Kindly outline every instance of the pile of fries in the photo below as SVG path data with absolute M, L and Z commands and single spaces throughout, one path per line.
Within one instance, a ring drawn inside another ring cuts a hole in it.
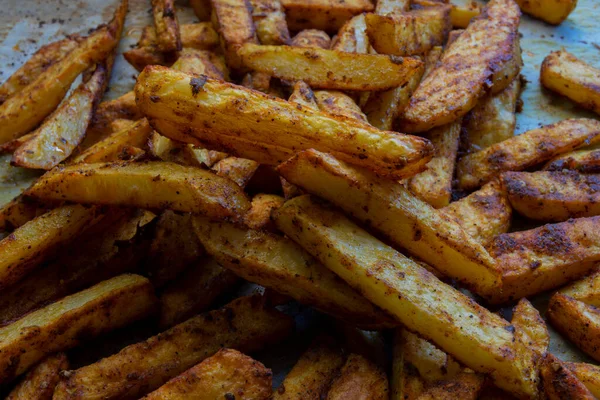
M 491 0 L 487 3 L 430 0 L 189 0 L 200 22 L 179 25 L 174 0 L 151 0 L 154 25 L 145 27 L 137 46 L 123 55 L 140 73 L 131 93 L 103 102 L 128 9 L 127 0 L 121 0 L 111 21 L 84 35 L 73 35 L 42 47 L 0 87 L 0 170 L 15 186 L 0 196 L 0 342 L 0 388 L 12 399 L 433 399 L 600 399 L 600 366 L 562 361 L 550 352 L 546 321 L 527 299 L 554 290 L 546 314 L 549 323 L 593 359 L 600 360 L 600 120 L 570 119 L 514 135 L 521 85 L 520 11 L 556 25 L 565 20 L 577 4 L 567 0 Z M 596 113 L 600 113 L 600 71 L 563 50 L 549 54 L 541 67 L 541 85 Z M 275 391 L 272 370 L 248 355 L 285 341 L 294 330 L 294 318 L 283 305 L 294 301 L 327 315 L 315 338 Z M 116 330 L 132 335 L 116 350 L 84 362 L 71 359 Z M 256 284 L 255 294 L 235 298 L 240 285 Z M 515 306 L 509 320 L 495 312 L 501 306 Z M 528 221 L 530 229 L 517 231 L 512 216 Z M 141 339 L 129 329 L 148 324 Z

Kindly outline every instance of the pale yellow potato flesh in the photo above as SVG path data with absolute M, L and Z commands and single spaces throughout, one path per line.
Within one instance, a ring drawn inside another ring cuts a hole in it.
M 344 93 L 339 91 L 334 91 L 316 90 L 314 94 L 317 104 L 320 110 L 327 113 L 356 119 L 367 124 L 367 118 L 360 108 L 351 97 Z
M 563 22 L 575 8 L 577 4 L 577 0 L 515 0 L 520 7 L 522 11 L 534 17 L 542 20 L 550 24 L 557 25 Z
M 591 364 L 585 363 L 580 363 L 566 362 L 563 364 L 572 371 L 577 377 L 588 389 L 596 398 L 600 398 L 600 367 Z
M 365 14 L 360 14 L 349 20 L 340 30 L 331 46 L 331 49 L 345 52 L 354 53 L 365 54 L 369 53 L 370 43 L 366 31 L 367 27 L 366 26 Z
M 592 306 L 600 308 L 600 273 L 594 273 L 560 290 L 560 293 L 573 298 L 573 299 L 581 301 Z
M 393 13 L 408 11 L 410 7 L 410 0 L 380 0 L 376 2 L 375 14 L 381 15 L 385 15 Z
M 526 299 L 522 298 L 513 309 L 513 314 L 511 322 L 517 332 L 528 336 L 528 344 L 530 348 L 540 356 L 547 352 L 550 342 L 550 338 L 548 329 L 544 320 L 537 309 Z
M 481 14 L 483 6 L 481 3 L 475 0 L 453 0 L 450 2 L 451 6 L 450 17 L 453 28 L 459 28 L 463 29 L 467 28 L 473 18 Z

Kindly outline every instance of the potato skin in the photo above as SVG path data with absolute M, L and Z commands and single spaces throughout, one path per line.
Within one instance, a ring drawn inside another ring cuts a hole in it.
M 317 29 L 327 31 L 331 33 L 337 33 L 344 23 L 356 15 L 371 11 L 375 8 L 370 0 L 280 0 L 286 13 L 287 22 L 290 30 L 295 31 L 299 31 L 305 29 Z
M 541 360 L 540 371 L 544 392 L 548 400 L 568 400 L 572 399 L 591 400 L 596 399 L 593 395 L 561 361 L 550 353 L 546 353 Z
M 582 173 L 600 173 L 600 149 L 582 149 L 559 156 L 551 160 L 542 169 L 551 171 L 572 170 Z
M 5 400 L 51 400 L 54 390 L 60 379 L 60 372 L 69 368 L 69 363 L 67 357 L 64 353 L 58 353 L 49 356 L 35 366 L 25 375 L 21 381 L 10 393 Z

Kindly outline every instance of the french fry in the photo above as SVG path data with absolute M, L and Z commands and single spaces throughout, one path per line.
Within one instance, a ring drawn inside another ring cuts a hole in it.
M 379 15 L 386 15 L 394 13 L 404 12 L 409 10 L 410 6 L 410 0 L 379 0 L 376 4 L 375 13 Z
M 550 53 L 544 60 L 541 67 L 540 77 L 540 81 L 543 86 L 574 101 L 583 107 L 600 114 L 600 69 L 592 67 L 568 52 L 564 51 L 556 51 Z
M 507 171 L 519 171 L 534 166 L 562 153 L 570 151 L 582 146 L 595 143 L 600 141 L 600 122 L 592 119 L 567 119 L 554 124 L 544 126 L 540 128 L 534 129 L 495 144 L 482 150 L 463 157 L 457 165 L 458 186 L 463 189 L 473 189 L 485 183 L 500 173 Z
M 228 66 L 232 69 L 238 71 L 243 71 L 243 65 L 239 51 L 243 44 L 248 43 L 258 44 L 255 28 L 251 13 L 252 7 L 249 0 L 238 1 L 234 0 L 211 0 L 212 8 L 212 21 L 214 26 L 220 37 L 221 46 Z
M 399 183 L 379 178 L 365 170 L 355 169 L 329 155 L 311 150 L 300 153 L 277 168 L 285 179 L 309 192 L 332 202 L 355 217 L 381 232 L 395 244 L 407 250 L 446 275 L 459 280 L 477 292 L 484 293 L 497 290 L 501 271 L 482 246 L 469 236 L 460 226 L 456 220 L 437 210 L 417 198 Z
M 258 162 L 248 159 L 233 157 L 228 157 L 221 160 L 211 167 L 216 175 L 230 179 L 243 189 L 246 186 L 257 170 L 259 166 Z
M 0 345 L 0 362 L 1 368 L 0 381 L 4 383 L 25 372 L 28 368 L 41 360 L 47 355 L 74 347 L 81 342 L 82 338 L 91 338 L 133 322 L 148 315 L 154 308 L 156 301 L 152 287 L 148 280 L 138 275 L 122 275 L 98 284 L 27 315 L 15 322 L 0 329 L 0 335 L 3 339 Z
M 18 228 L 0 242 L 0 288 L 4 289 L 12 284 L 19 281 L 48 256 L 51 251 L 61 244 L 66 243 L 73 239 L 92 223 L 96 217 L 96 210 L 92 208 L 87 208 L 80 205 L 72 205 L 57 208 L 30 221 Z
M 556 157 L 548 162 L 544 167 L 544 170 L 554 171 L 569 170 L 574 170 L 583 173 L 595 173 L 600 172 L 600 149 L 594 149 L 584 149 L 575 151 Z
M 542 318 L 538 310 L 526 299 L 523 297 L 513 309 L 513 316 L 511 322 L 515 329 L 516 334 L 525 334 L 528 338 L 528 345 L 534 352 L 541 356 L 542 356 L 547 352 L 550 341 L 549 333 L 545 322 Z
M 275 231 L 275 229 L 271 222 L 270 217 L 272 211 L 280 207 L 284 203 L 285 199 L 277 195 L 267 194 L 258 194 L 252 198 L 251 208 L 244 217 L 244 224 L 251 229 L 257 230 L 266 229 L 271 231 Z
M 596 307 L 600 307 L 600 273 L 594 273 L 560 290 L 561 293 L 574 299 Z
M 510 203 L 514 209 L 522 215 L 535 220 L 560 222 L 572 218 L 600 215 L 600 175 L 584 175 L 571 171 L 562 172 L 538 171 L 536 172 L 506 172 L 502 174 L 502 183 L 506 189 Z
M 168 381 L 196 364 L 213 355 L 222 348 L 232 348 L 245 352 L 251 352 L 285 338 L 290 332 L 293 326 L 293 319 L 280 312 L 264 305 L 264 300 L 259 296 L 250 296 L 236 299 L 223 308 L 194 317 L 166 331 L 141 342 L 126 347 L 118 353 L 92 364 L 70 372 L 69 377 L 57 386 L 53 399 L 60 400 L 82 397 L 92 399 L 137 398 L 161 386 Z
M 291 200 L 274 212 L 275 224 L 287 235 L 297 242 L 366 297 L 394 315 L 406 328 L 419 333 L 472 369 L 491 375 L 497 385 L 523 397 L 535 397 L 537 391 L 533 352 L 513 334 L 507 321 L 488 311 L 461 293 L 443 283 L 412 261 L 370 235 L 341 214 L 319 204 L 308 196 L 302 196 Z
M 304 304 L 309 304 L 327 313 L 362 326 L 393 326 L 396 322 L 382 311 L 363 298 L 289 239 L 263 231 L 244 229 L 228 223 L 212 222 L 206 218 L 196 217 L 194 221 L 195 230 L 206 251 L 224 267 L 231 270 L 242 278 L 276 290 L 281 293 L 289 296 Z
M 51 66 L 59 61 L 78 46 L 78 44 L 81 39 L 78 35 L 72 35 L 62 39 L 43 46 L 34 53 L 31 58 L 9 77 L 0 87 L 0 105 L 8 99 L 26 87 L 39 75 Z
M 239 218 L 249 207 L 249 202 L 242 190 L 233 182 L 202 169 L 163 162 L 154 162 L 138 163 L 124 162 L 118 163 L 80 164 L 54 169 L 43 176 L 27 192 L 31 197 L 53 200 L 66 200 L 83 203 L 133 206 L 142 208 L 159 209 L 167 208 L 177 211 L 207 214 L 214 218 Z
M 252 16 L 256 29 L 257 36 L 261 44 L 270 45 L 280 45 L 289 44 L 290 40 L 290 34 L 287 25 L 285 12 L 280 1 L 278 0 L 273 1 L 269 0 L 251 0 L 252 10 Z
M 299 32 L 293 37 L 291 41 L 291 45 L 295 47 L 308 48 L 316 48 L 329 49 L 331 45 L 331 39 L 327 33 L 321 30 L 313 29 L 306 29 Z
M 239 394 L 243 395 L 243 399 L 254 400 L 263 400 L 271 397 L 271 390 L 272 372 L 259 362 L 235 350 L 229 349 L 223 349 L 165 384 L 155 391 L 145 396 L 142 400 L 183 400 L 191 397 L 202 397 L 208 399 L 232 398 Z
M 229 71 L 222 56 L 216 54 L 210 51 L 184 48 L 179 54 L 179 57 L 175 63 L 170 68 L 189 74 L 196 75 L 205 75 L 214 79 L 229 80 Z
M 301 48 L 285 46 L 264 46 L 252 44 L 244 44 L 239 51 L 239 55 L 243 62 L 248 68 L 269 74 L 278 78 L 290 80 L 302 80 L 314 88 L 367 91 L 372 90 L 384 90 L 399 86 L 408 81 L 422 63 L 414 58 L 405 58 L 400 61 L 390 56 L 371 54 L 355 54 L 316 48 Z
M 570 14 L 575 8 L 577 4 L 577 0 L 544 0 L 536 2 L 525 0 L 516 0 L 522 11 L 534 17 L 553 25 L 558 25 L 568 18 Z
M 339 91 L 331 91 L 319 90 L 314 92 L 314 95 L 319 108 L 322 111 L 331 114 L 355 119 L 367 123 L 367 118 L 360 108 L 351 97 L 344 93 Z
M 464 118 L 463 128 L 467 134 L 466 144 L 468 153 L 482 150 L 496 143 L 501 142 L 514 136 L 514 132 L 516 124 L 516 116 L 515 114 L 521 89 L 521 79 L 515 78 L 511 84 L 505 89 L 498 93 L 484 97 L 479 102 Z
M 11 154 L 0 155 L 0 204 L 3 208 L 16 197 L 20 195 L 23 191 L 39 178 L 40 172 L 24 168 L 12 166 L 10 163 L 12 156 Z M 2 221 L 3 217 L 0 217 L 0 221 Z
M 596 398 L 600 397 L 600 367 L 591 364 L 583 363 L 563 362 L 563 366 L 564 365 L 573 372 L 576 376 L 588 389 Z
M 475 106 L 480 97 L 487 92 L 492 81 L 492 92 L 498 92 L 506 87 L 520 71 L 521 61 L 517 30 L 520 18 L 520 12 L 517 5 L 511 0 L 493 0 L 488 3 L 485 11 L 467 27 L 465 31 L 445 52 L 441 60 L 441 65 L 432 71 L 416 90 L 399 123 L 404 132 L 425 131 L 451 122 L 464 115 Z M 446 104 L 453 104 L 450 109 Z M 474 47 L 472 43 L 479 43 Z
M 13 230 L 23 225 L 34 218 L 41 215 L 49 210 L 52 207 L 45 206 L 34 200 L 21 195 L 19 195 L 12 200 L 4 205 L 0 210 L 0 230 L 9 231 Z
M 545 395 L 548 400 L 578 399 L 587 400 L 591 400 L 595 399 L 591 392 L 578 380 L 574 373 L 569 370 L 560 360 L 550 353 L 546 353 L 543 357 L 540 364 L 540 374 Z
M 101 102 L 96 109 L 88 131 L 97 131 L 101 134 L 109 133 L 112 132 L 112 121 L 117 119 L 138 120 L 142 118 L 143 116 L 137 108 L 135 100 L 135 95 L 133 91 L 131 91 L 113 100 Z M 84 150 L 88 147 L 89 139 L 83 141 L 82 146 Z
M 282 0 L 281 2 L 286 12 L 287 22 L 291 31 L 300 31 L 304 29 L 317 29 L 335 33 L 343 26 L 345 22 L 354 16 L 366 12 L 372 11 L 374 8 L 373 4 L 367 0 L 347 0 L 343 2 L 328 0 L 315 0 L 311 1 L 297 0 Z
M 389 394 L 388 381 L 385 372 L 365 358 L 357 354 L 350 354 L 347 359 L 338 376 L 332 383 L 327 395 L 326 399 L 331 400 L 336 400 L 347 399 L 354 396 L 361 398 L 366 398 L 376 400 L 381 400 L 388 399 Z
M 189 3 L 193 10 L 195 15 L 197 16 L 200 21 L 209 21 L 211 17 L 212 6 L 210 0 L 190 0 Z
M 142 47 L 134 48 L 123 53 L 124 57 L 132 67 L 133 66 L 136 70 L 141 71 L 148 65 L 171 65 L 175 60 L 175 53 L 161 53 L 156 45 L 153 47 Z
M 365 14 L 361 14 L 354 17 L 344 24 L 338 33 L 334 42 L 332 43 L 331 48 L 334 50 L 352 53 L 368 54 L 370 45 L 366 32 L 367 28 L 365 17 Z
M 474 18 L 481 14 L 483 6 L 478 1 L 474 0 L 453 0 L 450 2 L 451 6 L 450 17 L 453 28 L 459 28 L 463 29 L 467 28 L 473 18 Z
M 459 144 L 461 128 L 461 118 L 459 120 L 448 125 L 436 128 L 428 132 L 428 136 L 432 142 L 436 150 L 433 158 L 427 165 L 427 169 L 410 178 L 408 185 L 409 190 L 414 194 L 431 205 L 436 208 L 441 208 L 449 205 L 452 193 L 452 184 L 454 173 L 454 168 L 457 156 Z
M 47 357 L 29 371 L 14 389 L 10 393 L 5 400 L 51 400 L 55 387 L 58 383 L 60 379 L 59 373 L 64 370 L 68 369 L 69 365 L 67 357 L 64 353 L 58 353 Z
M 402 346 L 403 357 L 403 361 L 411 364 L 418 372 L 422 379 L 430 383 L 442 380 L 449 380 L 457 376 L 463 368 L 453 357 L 447 354 L 428 341 L 400 327 L 399 338 L 400 342 L 399 345 Z
M 400 14 L 384 15 L 366 14 L 367 33 L 371 44 L 378 53 L 404 56 L 427 53 L 433 47 L 443 43 L 451 28 L 450 17 L 450 6 L 440 5 L 436 7 L 427 8 Z
M 0 154 L 5 153 L 13 153 L 14 151 L 25 143 L 34 136 L 34 133 L 30 133 L 20 137 L 4 143 L 0 145 Z
M 428 160 L 431 146 L 427 140 L 411 136 L 382 131 L 351 119 L 339 118 L 304 107 L 300 109 L 296 104 L 277 99 L 234 85 L 209 79 L 200 87 L 200 81 L 188 75 L 171 71 L 163 67 L 153 66 L 145 69 L 138 79 L 136 90 L 138 105 L 152 120 L 154 128 L 162 134 L 177 140 L 191 142 L 190 137 L 199 138 L 195 143 L 209 142 L 215 144 L 231 141 L 224 146 L 230 154 L 272 165 L 279 163 L 301 148 L 317 148 L 334 154 L 353 163 L 366 166 L 382 174 L 396 177 L 409 175 L 421 169 Z M 169 122 L 188 124 L 180 135 L 168 128 Z M 244 108 L 230 107 L 234 98 L 248 104 Z M 245 122 L 234 128 L 236 135 L 232 136 L 232 124 L 241 120 Z M 275 159 L 268 148 L 273 148 L 277 151 Z M 184 109 L 189 111 L 183 118 L 182 113 Z M 169 120 L 159 122 L 153 118 Z M 272 110 L 279 110 L 275 115 Z
M 512 216 L 512 210 L 505 191 L 497 180 L 493 180 L 486 184 L 480 189 L 474 192 L 470 195 L 447 206 L 441 210 L 456 218 L 459 222 L 464 230 L 473 238 L 483 245 L 487 245 L 493 238 L 501 234 L 508 232 Z
M 178 20 L 175 11 L 174 0 L 152 0 L 152 9 L 154 25 L 156 32 L 157 45 L 161 52 L 170 52 L 182 50 L 182 43 L 180 35 Z
M 600 217 L 590 217 L 571 220 L 556 224 L 550 224 L 537 228 L 525 231 L 502 234 L 495 238 L 488 247 L 491 256 L 495 258 L 496 262 L 502 269 L 502 290 L 486 294 L 489 300 L 495 303 L 518 299 L 560 286 L 570 281 L 580 278 L 595 268 L 596 264 L 600 259 L 598 240 Z
M 316 110 L 318 110 L 318 104 L 317 106 L 315 95 L 311 88 L 307 84 L 302 81 L 297 81 L 294 85 L 292 93 L 290 96 L 288 101 Z
M 217 297 L 225 293 L 237 284 L 240 280 L 234 273 L 223 268 L 213 258 L 207 258 L 203 260 L 193 263 L 186 269 L 172 282 L 167 285 L 159 296 L 160 306 L 160 326 L 165 330 L 207 309 Z

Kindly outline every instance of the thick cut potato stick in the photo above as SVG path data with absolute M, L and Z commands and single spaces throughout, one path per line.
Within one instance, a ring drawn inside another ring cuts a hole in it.
M 374 7 L 371 1 L 367 0 L 347 0 L 343 1 L 319 0 L 280 0 L 286 12 L 287 22 L 291 31 L 298 31 L 306 29 L 318 29 L 327 31 L 335 34 L 346 22 L 354 16 L 366 12 L 372 11 Z
M 0 381 L 4 383 L 21 374 L 49 354 L 71 348 L 80 343 L 83 338 L 91 338 L 133 322 L 148 315 L 154 308 L 156 301 L 152 287 L 147 279 L 137 275 L 121 275 L 121 276 L 105 281 L 27 315 L 15 322 L 0 329 L 0 364 L 1 368 Z
M 579 399 L 584 400 L 592 400 L 597 399 L 576 376 L 572 371 L 568 369 L 564 363 L 550 353 L 546 353 L 543 357 L 540 363 L 540 375 L 542 379 L 542 385 L 546 399 L 551 400 Z
M 402 357 L 403 361 L 411 364 L 418 372 L 422 379 L 430 383 L 441 380 L 447 380 L 452 378 L 459 374 L 463 368 L 454 358 L 444 352 L 431 343 L 413 333 L 401 328 L 396 334 L 397 338 L 394 339 L 400 341 L 399 345 L 402 346 Z
M 520 171 L 541 163 L 555 156 L 582 146 L 600 142 L 600 121 L 589 119 L 567 119 L 554 124 L 548 125 L 532 130 L 495 144 L 483 150 L 473 153 L 462 158 L 457 165 L 458 187 L 465 189 L 473 189 L 479 186 L 505 171 Z
M 571 152 L 557 157 L 551 160 L 544 166 L 544 170 L 554 171 L 569 170 L 574 170 L 583 173 L 600 173 L 600 149 L 594 149 L 584 149 Z
M 276 290 L 295 299 L 301 303 L 307 304 L 335 316 L 362 326 L 371 324 L 393 326 L 395 321 L 379 309 L 363 298 L 289 239 L 266 232 L 241 228 L 232 224 L 212 222 L 206 218 L 196 217 L 194 226 L 200 240 L 207 251 L 213 257 L 223 266 L 245 279 Z
M 545 221 L 564 221 L 570 218 L 585 217 L 600 215 L 600 175 L 583 175 L 572 171 L 560 172 L 538 171 L 536 172 L 505 172 L 502 176 L 502 183 L 506 189 L 510 203 L 517 212 L 531 219 Z
M 273 400 L 294 400 L 317 399 L 325 398 L 328 389 L 332 381 L 340 369 L 344 364 L 344 356 L 339 345 L 332 337 L 326 336 L 318 336 L 309 347 L 302 355 L 298 361 L 287 375 L 279 388 L 273 394 Z
M 229 349 L 222 349 L 213 356 L 205 360 L 176 377 L 142 399 L 147 400 L 228 399 L 240 396 L 247 400 L 263 400 L 271 398 L 272 372 L 259 362 L 235 350 Z
M 64 353 L 58 353 L 47 357 L 34 367 L 25 375 L 21 381 L 10 393 L 5 400 L 51 400 L 54 390 L 60 379 L 59 373 L 64 370 L 68 369 L 69 365 L 67 357 Z
M 580 60 L 573 55 L 565 51 L 557 51 L 549 54 L 543 61 L 540 74 L 540 81 L 543 86 L 564 96 L 570 99 L 584 107 L 600 114 L 600 69 L 591 66 Z
M 249 68 L 272 75 L 278 78 L 290 80 L 302 80 L 314 88 L 367 91 L 372 90 L 384 90 L 399 86 L 407 82 L 417 70 L 421 62 L 414 58 L 405 58 L 401 60 L 384 55 L 370 54 L 355 54 L 323 49 L 313 48 L 309 49 L 284 46 L 263 46 L 251 44 L 246 44 L 240 48 L 239 53 L 243 63 Z
M 141 342 L 126 347 L 116 354 L 71 372 L 68 378 L 60 383 L 56 388 L 53 399 L 60 400 L 81 398 L 90 399 L 134 399 L 158 388 L 171 379 L 182 373 L 196 364 L 213 355 L 222 348 L 233 348 L 245 352 L 252 352 L 285 338 L 292 330 L 294 320 L 280 312 L 264 305 L 264 299 L 259 296 L 251 296 L 236 299 L 221 309 L 194 317 L 166 331 Z
M 456 201 L 441 210 L 456 218 L 466 232 L 477 241 L 484 245 L 488 244 L 494 237 L 509 231 L 512 215 L 512 210 L 505 191 L 497 180 L 493 180 L 463 199 Z
M 326 398 L 328 400 L 342 400 L 354 397 L 375 400 L 387 400 L 389 396 L 389 386 L 387 377 L 384 371 L 365 358 L 357 354 L 350 354 L 340 371 L 338 376 L 332 383 Z
M 251 205 L 240 187 L 231 181 L 199 168 L 181 166 L 176 164 L 163 162 L 129 163 L 78 164 L 53 170 L 46 174 L 26 192 L 33 197 L 54 200 L 67 200 L 84 203 L 119 205 L 123 205 L 154 209 L 170 209 L 178 211 L 206 214 L 214 218 L 239 218 Z
M 364 54 L 368 54 L 370 46 L 366 31 L 367 27 L 366 26 L 365 14 L 361 14 L 354 17 L 344 24 L 344 25 L 340 30 L 331 46 L 331 49 L 344 52 Z
M 300 149 L 313 148 L 331 152 L 342 159 L 370 168 L 382 174 L 396 177 L 410 175 L 420 170 L 428 160 L 432 147 L 427 140 L 413 136 L 383 131 L 348 118 L 337 117 L 304 107 L 299 108 L 297 104 L 278 99 L 234 85 L 209 79 L 204 80 L 156 66 L 146 68 L 138 78 L 136 89 L 138 107 L 152 119 L 163 119 L 188 126 L 187 132 L 176 137 L 153 121 L 155 129 L 166 136 L 188 142 L 190 136 L 198 138 L 197 143 L 204 141 L 219 143 L 224 140 L 231 140 L 235 147 L 233 154 L 263 163 L 271 157 L 266 149 L 282 147 L 286 150 L 266 164 L 277 164 L 280 158 L 286 159 L 294 152 Z M 245 107 L 236 107 L 237 101 L 245 103 Z M 265 154 L 257 160 L 255 152 Z
M 343 116 L 361 121 L 367 123 L 367 118 L 360 108 L 351 97 L 344 93 L 339 91 L 331 91 L 319 90 L 314 92 L 315 99 L 320 110 L 330 114 Z
M 179 57 L 177 60 L 170 68 L 189 74 L 196 75 L 205 75 L 214 79 L 229 80 L 229 71 L 222 56 L 216 54 L 210 51 L 194 49 L 184 49 L 179 53 Z
M 513 300 L 539 293 L 546 290 L 558 287 L 572 280 L 578 279 L 594 269 L 600 258 L 600 217 L 592 217 L 575 219 L 556 224 L 550 224 L 526 231 L 502 234 L 495 238 L 488 248 L 490 255 L 496 259 L 496 264 L 502 267 L 502 291 L 491 292 L 487 297 L 494 303 Z
M 443 273 L 461 281 L 478 292 L 498 291 L 500 270 L 482 246 L 469 236 L 460 226 L 456 220 L 437 210 L 412 195 L 402 184 L 379 178 L 365 170 L 355 169 L 329 155 L 311 150 L 302 152 L 279 167 L 279 172 L 286 180 L 312 193 L 332 202 L 362 221 L 385 234 L 393 243 L 407 250 Z
M 291 200 L 274 212 L 275 224 L 287 235 L 296 241 L 332 270 L 376 304 L 394 315 L 406 328 L 419 333 L 469 367 L 479 372 L 490 373 L 496 384 L 503 388 L 523 397 L 535 397 L 537 391 L 533 352 L 513 334 L 508 322 L 488 311 L 458 291 L 443 283 L 417 264 L 376 239 L 338 212 L 320 205 L 308 196 L 302 196 Z
M 563 364 L 575 374 L 577 378 L 581 381 L 596 398 L 600 398 L 600 367 L 591 364 L 583 363 L 564 362 Z
M 598 308 L 600 308 L 600 273 L 595 273 L 588 276 L 583 279 L 572 284 L 560 290 L 560 293 Z
M 331 45 L 331 39 L 327 33 L 321 30 L 313 29 L 307 29 L 299 32 L 292 38 L 291 45 L 295 47 L 306 48 L 316 48 L 329 49 Z
M 403 115 L 400 126 L 406 131 L 425 131 L 433 127 L 446 124 L 464 115 L 475 106 L 479 98 L 487 92 L 491 83 L 493 92 L 497 92 L 505 88 L 518 73 L 521 65 L 520 54 L 515 56 L 519 46 L 517 32 L 521 13 L 513 0 L 491 0 L 481 16 L 476 18 L 445 52 L 441 60 L 441 65 L 425 78 L 412 97 L 409 105 Z M 509 77 L 505 70 L 507 65 L 515 64 L 518 68 L 513 68 Z
M 517 334 L 527 335 L 529 340 L 528 345 L 532 350 L 541 356 L 547 352 L 550 341 L 549 333 L 545 322 L 542 318 L 538 310 L 526 299 L 523 297 L 513 309 L 513 314 L 511 322 L 514 327 Z
M 577 4 L 577 0 L 540 0 L 536 1 L 524 0 L 515 0 L 520 7 L 522 11 L 534 17 L 553 25 L 557 25 L 563 22 L 575 8 Z
M 41 215 L 49 210 L 52 207 L 45 206 L 34 200 L 21 195 L 20 194 L 0 209 L 0 230 L 11 231 L 23 225 L 34 218 Z
M 268 45 L 280 45 L 289 44 L 290 40 L 290 34 L 287 25 L 285 13 L 280 0 L 250 0 L 252 7 L 252 16 L 256 29 L 257 36 L 261 44 Z
M 235 157 L 227 157 L 213 165 L 211 168 L 218 176 L 224 177 L 230 179 L 243 189 L 252 178 L 259 167 L 259 163 L 253 160 Z
M 158 47 L 161 52 L 170 52 L 182 50 L 182 44 L 178 20 L 175 11 L 174 0 L 152 0 L 152 10 L 157 43 Z
M 43 46 L 32 55 L 30 59 L 7 79 L 0 87 L 0 104 L 4 103 L 7 99 L 19 92 L 26 87 L 42 73 L 51 66 L 62 59 L 76 47 L 81 39 L 78 35 L 73 35 L 49 44 Z
M 14 231 L 0 242 L 0 288 L 4 288 L 20 280 L 41 262 L 57 246 L 73 239 L 78 235 L 94 221 L 96 212 L 95 208 L 87 208 L 80 205 L 71 205 L 57 208 L 30 221 Z

